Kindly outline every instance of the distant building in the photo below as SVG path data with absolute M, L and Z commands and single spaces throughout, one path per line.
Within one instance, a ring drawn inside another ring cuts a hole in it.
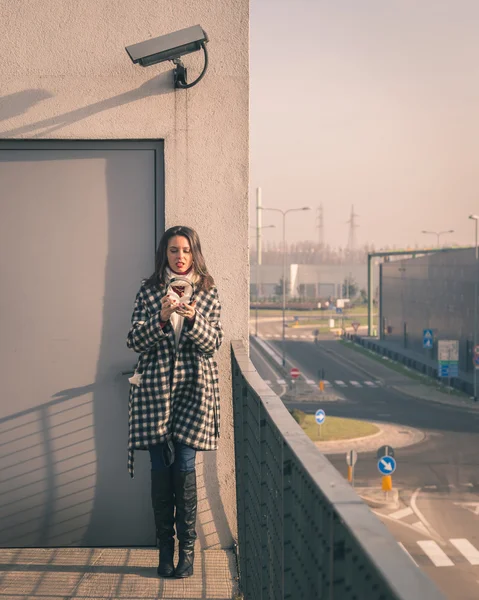
M 359 264 L 316 265 L 312 264 L 291 264 L 286 266 L 286 284 L 288 297 L 302 297 L 315 300 L 347 296 L 347 281 L 352 281 L 359 289 L 367 289 L 367 264 Z M 282 265 L 260 265 L 259 272 L 257 265 L 251 265 L 250 277 L 251 285 L 251 296 L 256 298 L 258 288 L 260 298 L 268 298 L 279 295 L 278 291 L 282 280 Z M 342 284 L 346 284 L 346 294 L 343 294 Z M 374 281 L 378 281 L 377 274 Z
M 434 334 L 434 345 L 432 356 L 437 358 L 437 340 L 459 340 L 459 366 L 462 371 L 472 371 L 472 352 L 474 336 L 474 284 L 479 279 L 479 263 L 475 260 L 475 249 L 464 249 L 384 263 L 381 268 L 380 318 L 382 322 L 381 337 L 397 343 L 398 347 L 407 348 L 431 358 L 431 351 L 423 349 L 423 329 L 432 329 Z

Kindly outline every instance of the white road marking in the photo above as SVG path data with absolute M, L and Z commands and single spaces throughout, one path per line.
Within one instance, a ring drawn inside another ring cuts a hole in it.
M 271 385 L 271 381 L 269 380 L 264 380 L 264 381 L 267 385 Z
M 426 540 L 422 541 L 418 541 L 417 543 L 424 552 L 435 566 L 439 567 L 454 566 L 454 564 L 437 543 L 431 540 Z
M 345 381 L 337 380 L 336 379 L 335 384 L 341 387 L 346 387 L 346 384 L 343 382 Z
M 397 519 L 401 519 L 412 514 L 414 514 L 412 509 L 409 506 L 405 508 L 397 511 L 389 515 L 391 517 Z
M 471 565 L 479 565 L 479 552 L 472 543 L 465 539 L 450 539 L 451 544 L 455 546 L 458 551 L 466 558 Z
M 300 338 L 303 339 L 307 339 L 308 336 L 304 335 L 300 335 Z
M 369 387 L 377 387 L 375 383 L 371 381 L 365 381 L 364 384 Z
M 350 381 L 350 384 L 355 387 L 362 387 L 360 383 L 357 381 Z
M 306 383 L 309 385 L 313 385 L 316 386 L 317 384 L 314 380 L 308 379 L 306 379 Z
M 329 381 L 325 380 L 324 379 L 324 383 L 325 387 L 331 387 L 332 385 Z
M 437 539 L 443 541 L 443 539 L 432 527 L 419 509 L 417 505 L 417 498 L 422 488 L 417 488 L 412 495 L 410 505 L 414 512 L 418 518 L 429 531 L 430 534 Z
M 272 337 L 276 338 L 280 338 L 282 336 L 279 334 L 273 334 Z
M 473 513 L 475 516 L 479 516 L 479 502 L 454 502 L 455 505 L 466 509 Z
M 405 521 L 393 519 L 388 515 L 374 510 L 371 511 L 380 519 L 385 519 L 389 520 L 406 528 L 416 533 L 418 532 L 418 529 L 414 526 Z M 442 539 L 440 538 L 437 540 L 442 543 Z M 420 532 L 423 533 L 423 531 Z
M 285 385 L 286 383 L 287 382 L 283 379 L 278 379 L 277 382 L 279 385 Z
M 412 526 L 418 531 L 427 535 L 430 533 L 428 529 L 426 527 L 421 521 L 418 521 L 412 524 Z
M 401 542 L 398 542 L 399 545 L 416 566 L 418 566 L 416 562 L 412 556 Z

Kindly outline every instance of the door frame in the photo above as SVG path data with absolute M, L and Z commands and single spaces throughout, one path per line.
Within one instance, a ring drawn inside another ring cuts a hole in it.
M 90 140 L 71 139 L 67 140 L 58 139 L 54 140 L 6 139 L 0 139 L 0 150 L 10 150 L 14 151 L 31 150 L 110 150 L 118 151 L 145 150 L 153 150 L 155 154 L 154 162 L 155 170 L 154 178 L 155 212 L 155 246 L 153 250 L 154 256 L 160 239 L 165 229 L 165 172 L 164 149 L 164 140 L 98 140 L 94 139 Z

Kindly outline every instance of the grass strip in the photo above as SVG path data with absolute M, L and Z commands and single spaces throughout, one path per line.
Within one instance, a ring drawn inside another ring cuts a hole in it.
M 369 436 L 378 432 L 379 428 L 375 425 L 368 422 L 350 419 L 335 417 L 327 417 L 323 424 L 320 426 L 316 423 L 314 415 L 307 414 L 297 409 L 293 409 L 291 413 L 295 420 L 299 423 L 303 430 L 313 442 L 320 441 L 331 441 L 352 439 Z
M 445 388 L 443 384 L 428 376 L 409 368 L 402 364 L 387 357 L 382 357 L 375 352 L 362 347 L 355 343 L 347 340 L 339 340 L 339 343 L 379 363 L 384 366 L 413 380 L 429 387 L 445 395 L 451 396 L 451 395 L 463 398 L 469 398 L 468 395 L 454 388 Z

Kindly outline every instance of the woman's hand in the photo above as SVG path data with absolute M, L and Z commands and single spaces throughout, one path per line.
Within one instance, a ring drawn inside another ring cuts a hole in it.
M 175 299 L 167 295 L 161 299 L 161 308 L 160 317 L 161 321 L 165 322 L 169 320 L 171 316 L 178 308 L 178 301 Z
M 179 315 L 185 318 L 190 321 L 194 320 L 196 312 L 195 309 L 196 302 L 194 301 L 190 304 L 188 304 L 180 303 L 176 311 L 178 315 Z

